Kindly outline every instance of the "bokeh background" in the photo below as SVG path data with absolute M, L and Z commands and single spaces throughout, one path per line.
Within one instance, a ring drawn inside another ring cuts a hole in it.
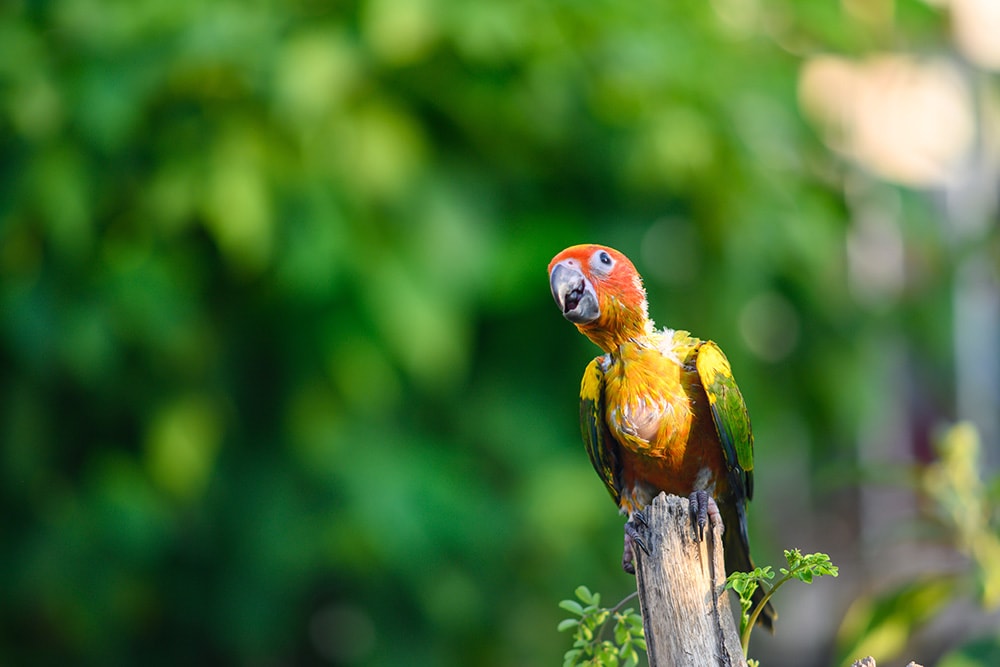
M 769 667 L 837 665 L 870 652 L 883 664 L 995 665 L 1000 592 L 996 505 L 1000 396 L 997 188 L 1000 153 L 1000 5 L 990 0 L 615 0 L 246 0 L 8 0 L 0 10 L 0 657 L 4 664 L 142 664 L 503 666 L 560 664 L 572 640 L 556 631 L 560 601 L 584 583 L 612 602 L 635 588 L 619 567 L 622 524 L 579 443 L 576 399 L 580 374 L 596 350 L 560 316 L 549 295 L 545 266 L 566 245 L 596 240 L 629 253 L 645 277 L 657 323 L 716 340 L 727 351 L 750 408 L 756 433 L 757 481 L 750 528 L 757 563 L 780 566 L 782 548 L 828 552 L 841 577 L 782 589 L 776 636 L 755 636 L 751 651 Z

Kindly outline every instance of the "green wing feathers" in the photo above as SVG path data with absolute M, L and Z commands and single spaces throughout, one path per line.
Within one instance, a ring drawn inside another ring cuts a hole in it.
M 619 504 L 621 487 L 618 477 L 619 465 L 616 444 L 608 430 L 605 420 L 604 383 L 604 373 L 600 366 L 600 356 L 591 362 L 586 369 L 581 385 L 581 396 L 580 411 L 582 436 L 591 463 L 608 490 L 616 504 Z
M 718 346 L 710 341 L 706 341 L 697 349 L 696 368 L 709 401 L 711 411 L 724 452 L 730 480 L 738 499 L 751 499 L 753 494 L 753 441 L 748 412 L 743 398 L 736 384 L 728 361 Z

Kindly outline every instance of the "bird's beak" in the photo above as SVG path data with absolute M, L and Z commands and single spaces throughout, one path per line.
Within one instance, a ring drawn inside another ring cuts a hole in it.
M 553 267 L 550 274 L 550 285 L 553 297 L 566 319 L 576 324 L 586 324 L 594 321 L 600 317 L 600 310 L 595 289 L 583 273 L 575 265 L 575 260 L 564 260 Z

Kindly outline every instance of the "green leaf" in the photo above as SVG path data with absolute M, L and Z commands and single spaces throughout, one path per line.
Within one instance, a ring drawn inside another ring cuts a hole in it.
M 597 654 L 594 656 L 600 659 L 600 664 L 610 666 L 617 666 L 619 662 L 617 650 L 611 643 L 606 641 L 602 643 Z
M 790 550 L 784 550 L 784 555 L 788 563 L 790 568 L 794 569 L 802 560 L 802 555 L 800 549 L 792 549 Z
M 580 585 L 574 591 L 576 596 L 584 603 L 590 605 L 597 605 L 599 602 L 599 595 L 596 600 L 594 595 L 586 585 Z
M 638 662 L 638 655 L 630 639 L 621 645 L 619 651 L 619 657 L 625 660 L 627 665 L 631 661 Z
M 573 600 L 563 600 L 559 603 L 559 607 L 563 609 L 579 616 L 584 616 L 584 610 L 582 606 L 577 602 Z
M 565 619 L 559 623 L 557 627 L 557 631 L 562 632 L 568 629 L 577 627 L 579 625 L 579 621 L 576 619 Z

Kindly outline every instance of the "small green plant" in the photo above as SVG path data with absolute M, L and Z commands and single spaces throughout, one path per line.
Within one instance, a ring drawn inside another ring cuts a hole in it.
M 622 609 L 627 602 L 635 597 L 636 593 L 629 595 L 612 608 L 600 607 L 600 594 L 591 592 L 588 587 L 580 585 L 574 592 L 579 601 L 571 599 L 561 601 L 558 606 L 574 615 L 559 622 L 558 628 L 560 632 L 573 629 L 574 647 L 565 653 L 563 667 L 572 667 L 578 665 L 588 665 L 606 667 L 637 667 L 639 660 L 638 650 L 646 651 L 646 647 L 641 616 L 631 608 Z M 603 637 L 605 629 L 614 620 L 614 641 Z
M 788 567 L 779 569 L 782 577 L 769 587 L 765 595 L 756 606 L 753 606 L 752 597 L 757 588 L 768 584 L 776 577 L 771 566 L 759 567 L 750 572 L 736 572 L 729 575 L 726 581 L 726 588 L 735 590 L 739 597 L 741 609 L 740 620 L 740 638 L 742 648 L 745 656 L 748 649 L 750 634 L 761 611 L 766 603 L 782 585 L 795 578 L 805 583 L 811 583 L 815 577 L 829 575 L 834 577 L 838 576 L 838 568 L 832 564 L 828 555 L 823 553 L 803 555 L 799 549 L 784 550 Z

